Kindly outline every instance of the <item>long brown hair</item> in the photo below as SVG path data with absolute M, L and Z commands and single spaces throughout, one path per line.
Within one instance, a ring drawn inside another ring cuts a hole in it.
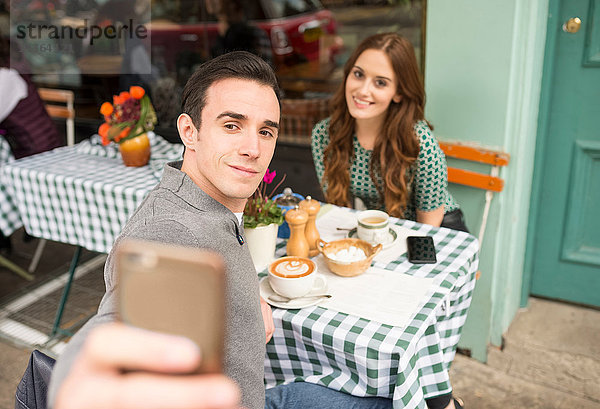
M 327 186 L 326 198 L 328 202 L 345 206 L 350 206 L 350 161 L 353 155 L 353 135 L 355 131 L 355 120 L 349 113 L 345 96 L 346 81 L 359 56 L 367 49 L 381 50 L 389 57 L 397 79 L 397 91 L 401 96 L 400 102 L 390 102 L 382 127 L 382 131 L 376 138 L 371 160 L 369 165 L 371 178 L 384 202 L 387 212 L 396 217 L 402 217 L 410 194 L 408 187 L 410 179 L 406 172 L 415 162 L 419 152 L 419 144 L 413 128 L 417 121 L 424 120 L 425 94 L 422 80 L 417 64 L 413 48 L 409 41 L 395 33 L 384 33 L 367 37 L 354 51 L 346 63 L 344 69 L 344 81 L 334 95 L 331 102 L 331 117 L 329 125 L 330 142 L 324 152 L 324 173 L 322 182 Z M 376 174 L 381 174 L 383 186 L 377 181 Z

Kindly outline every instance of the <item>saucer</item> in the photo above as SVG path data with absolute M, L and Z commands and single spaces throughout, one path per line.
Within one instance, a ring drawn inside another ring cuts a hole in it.
M 396 241 L 398 239 L 398 235 L 396 231 L 391 227 L 389 227 L 388 234 L 385 241 L 381 243 L 382 245 L 383 249 L 385 249 L 393 245 Z M 357 232 L 357 228 L 354 228 L 348 232 L 348 238 L 358 238 Z M 370 243 L 373 245 L 380 244 L 380 243 Z
M 313 293 L 317 292 L 320 294 L 327 290 L 324 282 L 324 278 L 319 275 L 315 276 L 315 283 L 312 290 L 305 296 L 301 297 L 285 302 L 276 302 L 269 299 L 270 296 L 276 294 L 270 285 L 268 280 L 268 276 L 262 278 L 259 285 L 260 294 L 263 299 L 272 306 L 287 309 L 299 309 L 315 305 L 327 299 L 328 298 L 307 298 Z

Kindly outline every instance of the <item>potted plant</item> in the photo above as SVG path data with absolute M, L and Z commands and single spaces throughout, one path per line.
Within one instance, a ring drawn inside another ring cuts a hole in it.
M 267 186 L 272 183 L 276 175 L 276 171 L 270 172 L 268 168 L 263 179 L 254 193 L 248 200 L 245 207 L 243 218 L 247 243 L 257 272 L 263 269 L 274 259 L 278 228 L 284 221 L 282 210 L 271 198 L 276 189 L 282 184 L 285 179 L 285 174 L 277 185 L 267 194 Z
M 105 102 L 101 105 L 100 112 L 106 121 L 100 125 L 98 132 L 105 146 L 112 142 L 117 143 L 125 165 L 137 167 L 146 165 L 150 157 L 150 142 L 146 133 L 152 131 L 157 121 L 156 113 L 148 96 L 143 88 L 139 86 L 132 86 L 129 91 L 125 91 L 113 96 L 113 103 Z

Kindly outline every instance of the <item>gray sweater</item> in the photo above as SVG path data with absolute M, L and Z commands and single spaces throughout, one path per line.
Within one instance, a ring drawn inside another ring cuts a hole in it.
M 259 299 L 258 279 L 246 244 L 241 245 L 237 237 L 243 230 L 232 212 L 204 192 L 184 173 L 180 171 L 181 161 L 166 164 L 162 181 L 154 188 L 132 216 L 117 239 L 115 245 L 126 237 L 211 249 L 221 254 L 225 260 L 227 275 L 227 304 L 224 373 L 237 382 L 242 392 L 242 404 L 251 409 L 264 408 L 264 384 L 265 334 Z M 113 250 L 108 257 L 104 271 L 106 291 L 97 312 L 71 340 L 59 358 L 53 371 L 49 392 L 49 401 L 52 408 L 58 387 L 64 380 L 87 335 L 92 328 L 102 323 L 113 321 L 116 315 L 116 288 Z

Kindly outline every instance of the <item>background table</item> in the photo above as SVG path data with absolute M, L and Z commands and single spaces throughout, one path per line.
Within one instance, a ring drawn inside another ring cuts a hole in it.
M 103 147 L 96 136 L 73 147 L 64 147 L 7 163 L 0 168 L 0 193 L 12 203 L 2 218 L 7 228 L 6 235 L 22 225 L 33 236 L 79 246 L 98 252 L 107 253 L 131 214 L 160 179 L 165 161 L 181 159 L 182 145 L 171 144 L 150 132 L 152 151 L 149 166 L 134 168 L 124 166 L 115 145 Z
M 6 237 L 22 226 L 17 207 L 13 201 L 12 196 L 8 193 L 4 184 L 0 182 L 0 230 Z M 14 161 L 14 158 L 12 152 L 8 143 L 4 137 L 0 135 L 0 171 L 6 165 Z
M 398 259 L 387 264 L 375 263 L 375 266 L 416 276 L 433 278 L 433 285 L 405 328 L 395 327 L 315 306 L 297 310 L 273 309 L 275 332 L 272 339 L 267 345 L 267 356 L 265 362 L 265 381 L 268 388 L 281 383 L 300 381 L 316 383 L 359 396 L 379 396 L 393 398 L 394 408 L 427 408 L 423 399 L 451 392 L 448 370 L 453 359 L 471 300 L 478 263 L 478 241 L 467 233 L 391 218 L 394 223 L 433 236 L 439 261 L 435 264 L 416 265 L 407 261 L 405 254 L 399 255 Z M 285 242 L 279 240 L 277 256 L 285 256 Z
M 15 230 L 22 226 L 21 224 L 16 207 L 10 195 L 8 194 L 4 185 L 0 182 L 0 233 L 2 233 L 7 237 Z M 33 280 L 33 276 L 19 266 L 14 263 L 4 256 L 0 255 L 0 266 L 6 267 L 11 271 L 27 280 Z M 0 170 L 3 165 L 15 161 L 8 143 L 2 135 L 0 135 Z
M 51 335 L 61 332 L 59 325 L 82 247 L 101 253 L 109 253 L 114 241 L 131 215 L 154 186 L 159 182 L 164 165 L 168 161 L 180 159 L 183 146 L 169 143 L 150 132 L 151 158 L 147 166 L 135 168 L 124 166 L 116 145 L 102 146 L 98 135 L 71 147 L 65 147 L 12 161 L 7 161 L 0 169 L 0 200 L 6 200 L 12 205 L 3 207 L 0 219 L 4 219 L 3 232 L 8 235 L 22 224 L 30 235 L 77 246 L 69 271 L 69 276 L 61 297 Z

